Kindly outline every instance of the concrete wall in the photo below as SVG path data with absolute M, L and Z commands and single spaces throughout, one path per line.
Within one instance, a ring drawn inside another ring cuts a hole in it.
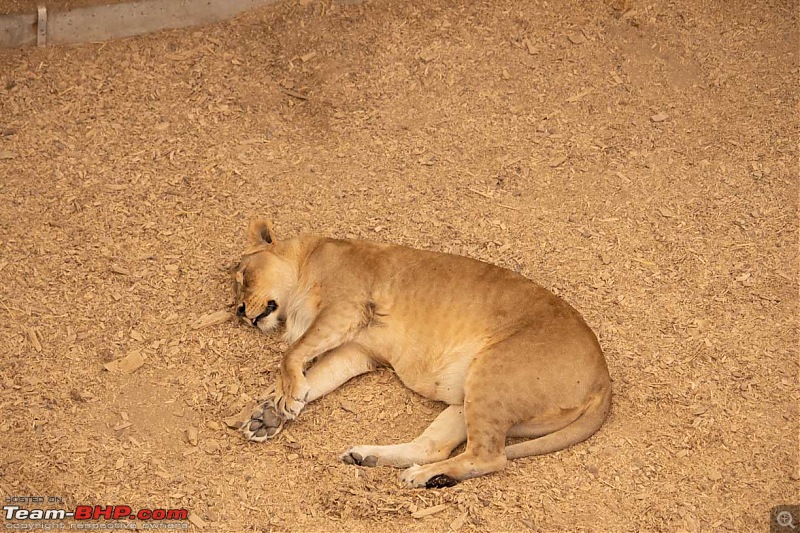
M 99 41 L 127 37 L 162 30 L 207 24 L 231 18 L 251 8 L 273 3 L 279 0 L 138 0 L 132 2 L 81 7 L 66 11 L 48 11 L 46 15 L 46 41 L 48 45 Z M 0 47 L 16 47 L 36 44 L 40 17 L 35 13 L 0 16 Z

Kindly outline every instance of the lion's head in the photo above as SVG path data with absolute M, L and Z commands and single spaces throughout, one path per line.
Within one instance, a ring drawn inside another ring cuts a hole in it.
M 262 218 L 258 218 L 251 221 L 248 228 L 248 245 L 240 261 L 233 271 L 236 314 L 249 324 L 258 328 L 263 332 L 268 332 L 276 328 L 281 320 L 285 319 L 285 308 L 294 278 L 292 266 L 288 260 L 281 255 L 281 247 L 276 241 L 270 222 Z

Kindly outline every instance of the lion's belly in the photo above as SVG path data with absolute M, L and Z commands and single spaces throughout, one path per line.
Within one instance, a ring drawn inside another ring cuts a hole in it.
M 451 405 L 462 405 L 464 400 L 464 380 L 470 360 L 465 358 L 460 365 L 453 365 L 435 370 L 426 368 L 422 369 L 418 365 L 399 363 L 392 366 L 400 379 L 405 385 L 419 394 L 433 400 L 444 402 Z
M 428 398 L 454 405 L 462 405 L 464 397 L 464 382 L 470 363 L 481 348 L 478 342 L 472 341 L 435 342 L 425 343 L 404 335 L 389 335 L 384 330 L 382 338 L 372 339 L 370 350 L 386 364 L 392 367 L 402 382 L 410 389 Z

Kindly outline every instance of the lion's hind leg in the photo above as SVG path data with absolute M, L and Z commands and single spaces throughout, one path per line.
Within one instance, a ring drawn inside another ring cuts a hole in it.
M 458 481 L 483 475 L 504 469 L 507 460 L 504 451 L 506 430 L 505 425 L 493 425 L 488 417 L 491 408 L 485 403 L 479 404 L 472 402 L 465 404 L 466 425 L 468 437 L 466 451 L 452 458 L 423 465 L 414 465 L 404 471 L 400 477 L 401 482 L 410 487 L 438 488 L 455 485 Z M 465 401 L 469 402 L 468 396 Z
M 610 403 L 610 389 L 601 355 L 592 343 L 566 337 L 542 337 L 536 329 L 528 333 L 515 335 L 477 354 L 468 368 L 464 384 L 464 413 L 468 445 L 463 453 L 447 460 L 409 468 L 401 474 L 401 481 L 409 487 L 437 487 L 453 485 L 459 481 L 503 470 L 508 459 L 556 451 L 581 441 L 596 431 L 605 417 Z M 539 437 L 506 447 L 507 436 Z
M 453 449 L 463 442 L 466 438 L 466 428 L 464 420 L 463 407 L 459 405 L 454 405 L 446 408 L 422 434 L 411 442 L 396 445 L 376 446 L 355 446 L 350 448 L 341 455 L 339 459 L 348 464 L 356 464 L 364 466 L 382 466 L 407 467 L 416 464 L 424 464 L 443 460 L 449 456 Z

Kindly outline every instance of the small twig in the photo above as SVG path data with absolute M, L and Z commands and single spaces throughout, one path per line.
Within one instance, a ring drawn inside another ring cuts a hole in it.
M 498 203 L 497 205 L 500 207 L 501 207 L 515 211 L 520 211 L 520 209 L 516 207 L 508 205 Z
M 9 307 L 1 298 L 0 301 L 0 305 L 2 305 L 10 315 L 14 313 L 11 311 L 16 311 L 23 314 L 28 314 L 26 315 L 30 316 L 30 314 L 18 308 L 14 307 Z
M 603 480 L 598 478 L 597 481 L 615 490 L 620 491 L 625 493 L 629 493 L 625 490 L 615 486 Z
M 286 88 L 280 88 L 283 93 L 295 98 L 302 100 L 308 100 L 309 96 L 306 95 Z
M 481 192 L 477 190 L 470 188 L 466 189 L 485 198 L 489 199 L 493 199 L 493 197 L 487 194 Z

